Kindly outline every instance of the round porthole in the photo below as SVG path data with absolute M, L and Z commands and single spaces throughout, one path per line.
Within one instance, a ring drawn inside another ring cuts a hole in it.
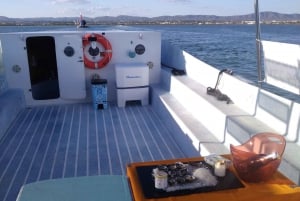
M 144 54 L 145 50 L 145 46 L 141 44 L 138 44 L 135 48 L 135 50 L 136 54 L 140 55 Z
M 69 57 L 72 57 L 74 55 L 75 51 L 73 47 L 69 46 L 67 46 L 66 48 L 65 46 L 64 53 L 65 55 Z

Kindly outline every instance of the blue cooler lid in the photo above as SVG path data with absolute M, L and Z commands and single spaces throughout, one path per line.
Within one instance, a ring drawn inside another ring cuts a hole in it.
M 106 84 L 107 84 L 107 80 L 106 79 L 102 79 L 96 78 L 98 79 L 93 79 L 91 80 L 91 84 L 95 85 Z

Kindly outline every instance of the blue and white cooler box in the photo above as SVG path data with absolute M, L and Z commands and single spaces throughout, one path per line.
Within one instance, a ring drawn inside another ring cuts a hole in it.
M 107 81 L 106 79 L 102 79 L 96 78 L 98 79 L 92 79 L 91 83 L 92 87 L 92 92 L 93 106 L 95 110 L 100 109 L 105 109 L 108 107 L 107 100 Z

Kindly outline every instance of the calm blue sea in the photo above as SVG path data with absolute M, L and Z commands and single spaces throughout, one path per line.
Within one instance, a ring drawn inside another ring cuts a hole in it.
M 146 30 L 154 30 L 162 32 L 162 38 L 168 40 L 173 44 L 188 52 L 198 58 L 219 69 L 228 68 L 233 70 L 234 74 L 255 83 L 257 82 L 256 59 L 255 34 L 256 32 L 255 25 L 149 25 L 142 25 L 138 26 L 91 26 L 91 30 Z M 300 25 L 261 25 L 261 38 L 264 40 L 271 40 L 290 43 L 300 44 Z M 60 30 L 76 30 L 76 27 L 70 26 L 4 26 L 0 27 L 0 32 L 31 31 Z

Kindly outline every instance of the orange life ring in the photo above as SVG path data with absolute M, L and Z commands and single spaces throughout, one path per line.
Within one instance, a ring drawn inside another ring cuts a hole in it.
M 88 33 L 83 36 L 83 48 L 84 60 L 84 64 L 87 68 L 96 69 L 102 68 L 108 64 L 112 57 L 112 48 L 110 43 L 103 35 L 92 33 Z

